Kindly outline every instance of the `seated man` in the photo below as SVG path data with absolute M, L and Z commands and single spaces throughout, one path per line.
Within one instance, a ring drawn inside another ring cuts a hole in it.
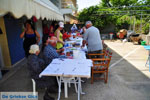
M 49 77 L 45 77 L 39 78 L 39 74 L 43 71 L 45 65 L 44 64 L 44 60 L 39 58 L 38 56 L 40 52 L 39 47 L 38 45 L 34 44 L 35 45 L 31 45 L 29 52 L 31 54 L 28 58 L 28 70 L 29 68 L 31 79 L 32 77 L 35 81 L 38 87 L 40 87 L 47 88 L 47 89 L 44 96 L 44 100 L 54 100 L 54 98 L 49 96 L 48 93 L 48 92 L 53 93 L 51 92 L 56 92 L 56 90 L 54 91 L 51 90 L 55 90 L 51 88 L 54 87 L 54 83 L 52 79 Z
M 45 61 L 46 65 L 46 66 L 51 63 L 52 60 L 56 58 L 61 58 L 61 56 L 57 53 L 60 52 L 64 49 L 56 50 L 57 49 L 53 47 L 55 47 L 57 42 L 57 38 L 53 36 L 50 38 L 48 36 L 44 36 L 42 40 L 43 46 L 42 44 L 43 57 Z

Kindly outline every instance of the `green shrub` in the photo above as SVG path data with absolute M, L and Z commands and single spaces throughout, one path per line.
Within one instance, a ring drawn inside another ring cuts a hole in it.
M 144 28 L 142 28 L 144 32 L 144 34 L 148 34 L 149 32 L 149 26 L 150 24 L 148 23 L 144 26 L 142 27 Z

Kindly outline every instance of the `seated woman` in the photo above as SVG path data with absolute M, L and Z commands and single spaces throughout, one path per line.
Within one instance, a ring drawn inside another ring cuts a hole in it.
M 44 100 L 54 100 L 54 98 L 49 96 L 48 93 L 48 92 L 53 93 L 51 92 L 56 92 L 56 88 L 57 89 L 56 87 L 54 91 L 54 87 L 55 85 L 54 83 L 54 79 L 53 79 L 50 77 L 45 77 L 39 78 L 39 74 L 43 71 L 45 64 L 44 65 L 44 60 L 39 58 L 38 56 L 40 52 L 39 47 L 37 44 L 34 44 L 30 46 L 30 48 L 29 53 L 32 55 L 29 55 L 28 59 L 28 64 L 27 62 L 28 66 L 28 67 L 30 74 L 31 78 L 34 79 L 38 87 L 45 88 L 47 88 L 46 92 L 45 90 Z

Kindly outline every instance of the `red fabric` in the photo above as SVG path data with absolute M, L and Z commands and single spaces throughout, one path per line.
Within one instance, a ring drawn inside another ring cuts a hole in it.
M 68 38 L 69 38 L 68 34 L 66 32 L 63 34 L 63 38 L 64 40 Z
M 68 38 L 72 36 L 71 34 L 68 34 Z
M 122 33 L 120 33 L 119 36 L 120 39 L 123 39 L 124 38 L 124 34 Z
M 51 36 L 55 36 L 54 33 L 54 27 L 51 25 L 49 29 L 49 34 L 50 38 Z
M 77 33 L 77 36 L 81 35 L 79 34 L 81 33 Z
M 49 33 L 49 35 L 50 37 L 55 36 L 54 33 Z
M 51 31 L 49 32 L 54 31 L 54 27 L 51 25 L 49 29 Z
M 43 30 L 43 34 L 49 34 L 49 31 L 47 26 L 45 26 Z
M 33 21 L 36 22 L 37 22 L 37 19 L 34 15 L 33 17 Z

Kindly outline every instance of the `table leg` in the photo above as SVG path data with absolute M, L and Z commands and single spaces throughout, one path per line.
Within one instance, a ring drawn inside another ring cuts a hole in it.
M 60 100 L 61 87 L 61 76 L 59 79 L 57 75 L 58 88 L 59 86 L 58 91 L 58 99 L 56 100 Z
M 146 67 L 148 63 L 149 66 L 149 57 L 148 56 L 145 66 Z
M 148 61 L 149 64 L 149 73 L 150 71 L 150 54 L 148 58 L 149 62 Z M 149 52 L 150 52 L 150 51 L 149 50 Z
M 148 61 L 149 65 L 149 73 L 150 71 L 150 49 L 149 52 L 148 58 L 149 62 Z
M 68 98 L 68 91 L 67 82 L 64 82 L 65 92 L 65 98 Z
M 81 94 L 85 94 L 86 93 L 82 91 L 82 84 L 81 84 L 83 80 L 82 81 L 80 77 L 81 82 L 80 83 L 80 90 L 81 88 L 80 92 Z
M 80 97 L 81 87 L 80 83 L 81 85 L 81 78 L 78 78 L 78 100 L 80 100 Z
M 150 51 L 149 49 L 149 53 L 145 66 L 148 64 L 149 65 L 150 64 L 149 59 L 150 61 Z

